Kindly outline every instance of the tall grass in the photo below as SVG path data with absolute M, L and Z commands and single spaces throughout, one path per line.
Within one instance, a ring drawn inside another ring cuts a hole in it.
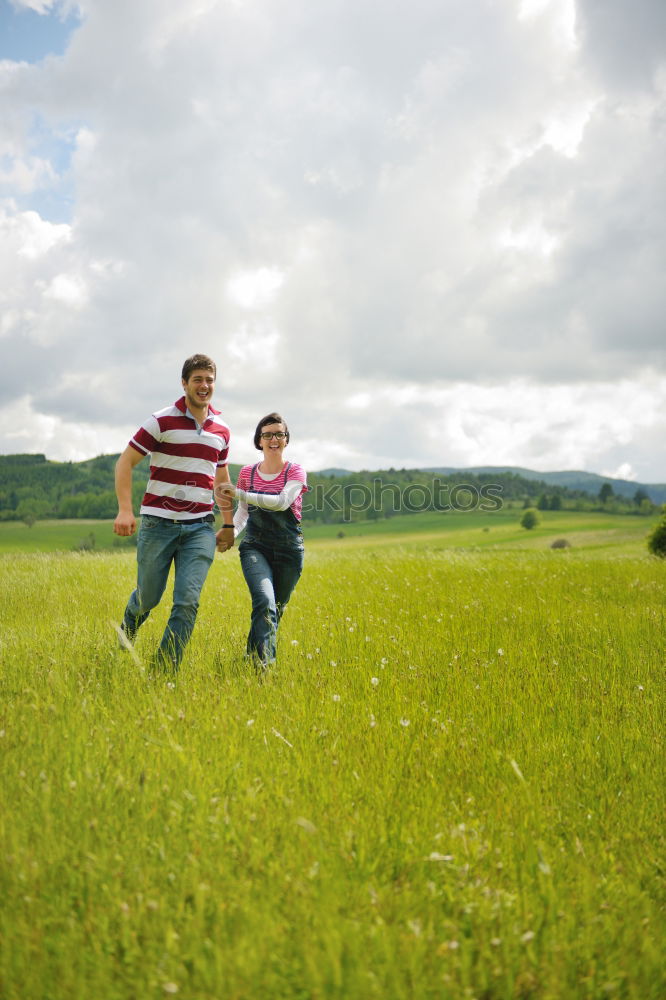
M 135 579 L 132 555 L 13 556 L 2 559 L 1 722 L 3 808 L 0 818 L 0 995 L 4 998 L 279 998 L 656 998 L 664 995 L 664 576 L 662 563 L 639 552 L 445 550 L 425 542 L 409 545 L 311 544 L 304 575 L 283 621 L 278 670 L 260 685 L 242 660 L 249 606 L 235 553 L 217 559 L 207 582 L 195 634 L 175 687 L 144 671 L 168 614 L 167 600 L 141 631 L 135 657 L 116 650 L 114 628 Z

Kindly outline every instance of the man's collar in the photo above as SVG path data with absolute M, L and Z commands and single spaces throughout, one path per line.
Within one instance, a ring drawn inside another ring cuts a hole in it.
M 188 414 L 188 408 L 186 402 L 184 394 L 181 398 L 176 401 L 174 405 L 184 414 Z M 210 417 L 219 415 L 220 411 L 216 409 L 210 404 L 208 406 L 208 415 L 206 419 L 209 419 Z

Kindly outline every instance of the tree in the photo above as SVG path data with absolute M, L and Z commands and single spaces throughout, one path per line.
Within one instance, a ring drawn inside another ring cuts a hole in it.
M 666 558 L 666 504 L 662 508 L 662 517 L 648 536 L 647 542 L 648 550 L 653 554 L 662 558 Z
M 48 501 L 38 498 L 36 499 L 22 499 L 16 509 L 16 516 L 31 528 L 36 520 L 46 518 L 49 512 L 49 506 Z
M 534 508 L 527 508 L 522 515 L 520 522 L 521 527 L 530 530 L 537 526 L 540 520 L 537 510 Z
M 606 504 L 614 495 L 613 486 L 609 483 L 604 483 L 600 488 L 598 496 L 601 503 Z

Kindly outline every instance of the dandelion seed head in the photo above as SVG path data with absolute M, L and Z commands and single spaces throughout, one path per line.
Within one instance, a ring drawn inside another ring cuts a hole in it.
M 371 684 L 376 687 L 379 683 L 379 678 L 375 676 L 374 675 L 371 679 Z
M 499 656 L 503 656 L 504 655 L 504 651 L 502 648 L 498 648 L 497 653 Z
M 333 694 L 332 696 L 332 700 L 335 702 L 340 702 L 341 699 L 339 694 Z
M 410 720 L 406 718 L 401 718 L 400 721 L 400 725 L 404 727 L 408 727 L 410 724 Z

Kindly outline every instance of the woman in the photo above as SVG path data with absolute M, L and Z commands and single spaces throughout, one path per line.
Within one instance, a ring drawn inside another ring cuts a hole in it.
M 277 631 L 281 617 L 302 572 L 304 555 L 303 538 L 301 528 L 302 495 L 307 489 L 305 470 L 298 464 L 285 461 L 284 452 L 290 438 L 287 424 L 279 414 L 271 413 L 260 420 L 255 431 L 254 446 L 264 454 L 261 462 L 241 468 L 236 489 L 232 488 L 239 503 L 234 519 L 235 534 L 247 529 L 239 548 L 242 570 L 252 598 L 251 625 L 247 641 L 247 654 L 253 658 L 258 672 L 263 673 L 275 662 Z

